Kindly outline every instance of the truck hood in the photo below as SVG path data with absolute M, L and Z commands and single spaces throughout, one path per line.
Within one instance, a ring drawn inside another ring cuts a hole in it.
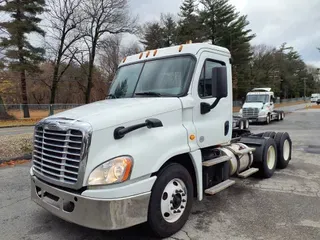
M 244 108 L 259 108 L 261 109 L 264 104 L 260 102 L 247 102 L 241 107 Z
M 47 119 L 56 118 L 63 118 L 86 122 L 90 123 L 94 131 L 126 123 L 132 121 L 141 119 L 143 121 L 149 117 L 153 117 L 157 115 L 181 109 L 182 107 L 181 102 L 179 98 L 128 98 L 124 99 L 110 99 L 92 103 L 56 114 Z

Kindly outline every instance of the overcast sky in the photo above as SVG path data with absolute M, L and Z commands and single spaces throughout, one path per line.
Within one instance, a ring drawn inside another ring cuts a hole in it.
M 279 46 L 285 42 L 294 47 L 302 56 L 306 62 L 320 67 L 320 52 L 315 48 L 320 46 L 320 0 L 230 0 L 231 3 L 235 5 L 240 12 L 247 15 L 250 22 L 250 27 L 257 36 L 252 42 L 254 44 L 265 44 L 275 46 Z M 183 0 L 130 0 L 130 5 L 132 10 L 135 14 L 139 14 L 139 18 L 140 22 L 150 21 L 159 19 L 160 13 L 178 13 L 181 4 Z

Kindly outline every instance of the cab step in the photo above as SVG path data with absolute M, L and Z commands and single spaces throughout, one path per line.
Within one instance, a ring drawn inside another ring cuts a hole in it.
M 257 168 L 251 168 L 247 170 L 239 174 L 238 173 L 238 177 L 243 178 L 247 178 L 252 175 L 259 171 L 259 169 Z
M 220 156 L 222 157 L 215 158 L 211 160 L 204 161 L 202 164 L 203 166 L 208 167 L 216 165 L 227 161 L 231 160 L 231 157 L 227 156 Z
M 227 179 L 229 180 L 225 180 L 225 181 L 210 188 L 205 190 L 205 193 L 209 195 L 213 195 L 233 185 L 234 183 L 235 185 L 235 181 L 233 180 Z
M 245 148 L 247 149 L 238 150 L 240 151 L 235 151 L 235 154 L 238 155 L 244 155 L 252 152 L 255 151 L 255 148 Z

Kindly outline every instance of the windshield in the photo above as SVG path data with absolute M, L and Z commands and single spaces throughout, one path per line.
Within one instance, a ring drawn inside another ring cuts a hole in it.
M 265 103 L 269 101 L 269 96 L 267 95 L 247 95 L 246 102 L 260 102 Z
M 319 94 L 312 94 L 311 97 L 316 98 L 314 97 L 318 97 Z
M 180 56 L 182 57 L 167 58 L 124 66 L 119 68 L 116 75 L 108 95 L 114 98 L 128 98 L 145 95 L 146 96 L 179 96 L 186 92 L 189 85 L 195 61 L 191 56 Z

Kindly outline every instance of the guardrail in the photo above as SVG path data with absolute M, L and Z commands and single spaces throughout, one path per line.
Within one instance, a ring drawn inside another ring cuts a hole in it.
M 83 105 L 84 104 L 56 104 L 52 105 L 48 104 L 28 104 L 30 114 L 30 118 L 35 119 L 41 119 L 53 114 L 54 114 Z M 0 120 L 4 119 L 4 115 L 1 111 L 5 110 L 8 115 L 12 116 L 16 119 L 22 119 L 24 118 L 23 113 L 23 105 L 21 104 L 7 104 L 5 105 L 0 105 Z M 304 101 L 304 100 L 308 101 L 310 98 L 294 98 L 290 99 L 285 99 L 277 100 L 276 104 L 277 103 L 286 103 Z M 241 101 L 233 101 L 233 107 L 241 107 L 243 102 Z

